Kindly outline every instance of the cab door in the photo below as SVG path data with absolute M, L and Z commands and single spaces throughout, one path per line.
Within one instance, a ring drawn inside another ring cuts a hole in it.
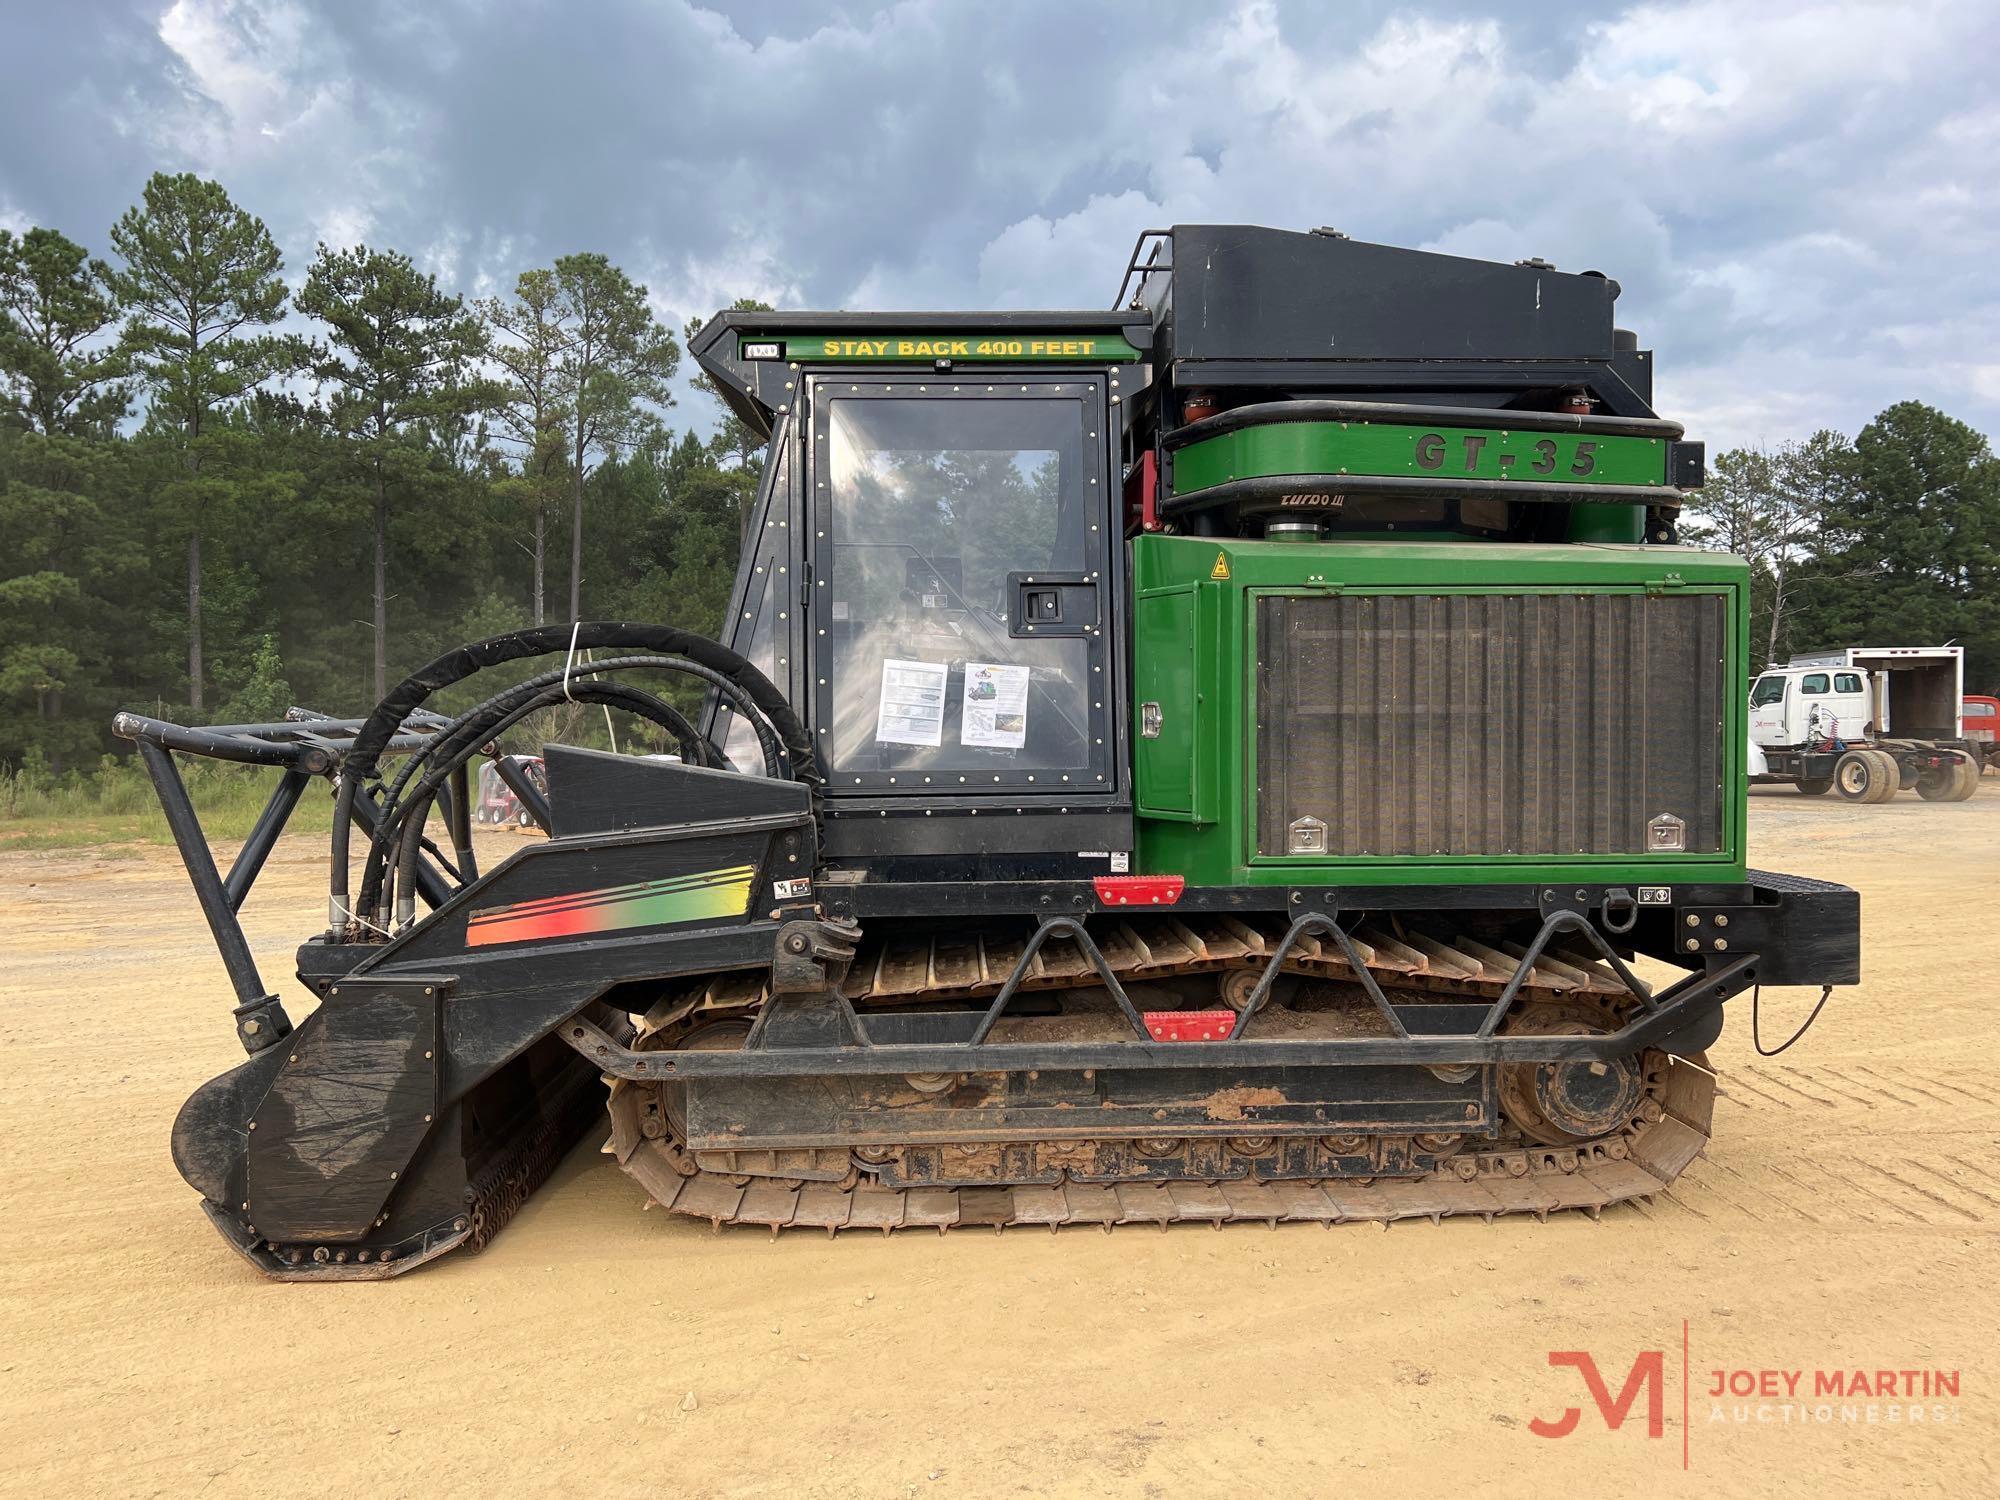
M 1871 700 L 1863 674 L 1857 671 L 1835 671 L 1832 675 L 1832 692 L 1827 701 L 1835 720 L 1834 737 L 1844 740 L 1857 740 L 1865 737 L 1870 714 Z
M 1836 705 L 1830 701 L 1833 690 L 1833 674 L 1828 670 L 1806 672 L 1793 681 L 1788 692 L 1784 725 L 1787 743 L 1804 744 L 1833 739 L 1837 734 L 1838 712 Z
M 1784 672 L 1770 672 L 1762 675 L 1753 684 L 1749 701 L 1750 738 L 1754 744 L 1770 747 L 1786 746 L 1796 742 L 1787 738 L 1784 720 L 1788 681 Z
M 995 372 L 978 378 L 819 374 L 808 380 L 811 552 L 809 619 L 814 732 L 833 798 L 874 800 L 892 813 L 903 799 L 1001 800 L 1023 817 L 1121 791 L 1113 688 L 1110 470 L 1101 375 L 1006 377 Z M 1087 848 L 1090 835 L 1074 827 L 1039 840 L 1046 847 Z

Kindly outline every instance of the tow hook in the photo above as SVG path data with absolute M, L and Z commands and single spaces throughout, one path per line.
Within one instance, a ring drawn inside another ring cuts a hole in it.
M 1636 924 L 1639 905 L 1632 893 L 1622 888 L 1613 888 L 1605 893 L 1602 908 L 1603 929 L 1614 934 L 1628 934 Z

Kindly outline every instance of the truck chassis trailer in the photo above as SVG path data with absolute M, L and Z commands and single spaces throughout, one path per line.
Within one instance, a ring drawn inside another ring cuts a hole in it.
M 1975 794 L 1984 766 L 1984 747 L 1965 732 L 1962 713 L 1963 649 L 1954 645 L 1939 647 L 1850 648 L 1795 656 L 1789 666 L 1767 668 L 1751 687 L 1752 782 L 1789 782 L 1809 796 L 1835 791 L 1848 800 L 1876 804 L 1912 788 L 1928 801 L 1966 801 Z

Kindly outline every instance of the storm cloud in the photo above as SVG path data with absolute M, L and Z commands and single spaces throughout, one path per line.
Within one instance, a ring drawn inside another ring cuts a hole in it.
M 1851 432 L 1891 400 L 1921 397 L 1993 433 L 2000 424 L 2000 101 L 1989 70 L 2000 49 L 2000 11 L 1985 5 L 1445 5 L 960 3 L 694 5 L 657 0 L 527 4 L 131 0 L 16 11 L 0 51 L 0 225 L 51 224 L 102 252 L 108 227 L 156 168 L 212 175 L 273 227 L 296 280 L 317 240 L 399 247 L 468 293 L 503 291 L 518 270 L 576 249 L 602 249 L 649 286 L 663 318 L 704 315 L 744 294 L 799 308 L 1102 306 L 1138 230 L 1178 220 L 1336 226 L 1356 237 L 1509 260 L 1531 255 L 1621 280 L 1620 319 L 1659 352 L 1659 406 L 1716 443 L 1776 441 L 1828 425 Z

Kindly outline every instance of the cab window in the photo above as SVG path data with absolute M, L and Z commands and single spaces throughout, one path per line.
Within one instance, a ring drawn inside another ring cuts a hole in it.
M 1842 694 L 1861 694 L 1864 690 L 1861 677 L 1854 673 L 1836 673 L 1834 679 L 1836 692 Z
M 1780 675 L 1773 674 L 1760 677 L 1753 688 L 1750 700 L 1750 707 L 1760 707 L 1781 701 L 1784 695 L 1785 679 Z
M 1829 675 L 1824 673 L 1813 673 L 1805 676 L 1801 682 L 1802 692 L 1809 694 L 1823 694 L 1829 691 Z
M 773 459 L 760 488 L 760 502 L 750 518 L 754 533 L 743 540 L 749 565 L 736 615 L 723 621 L 722 639 L 746 658 L 782 692 L 789 688 L 791 637 L 788 606 L 794 595 L 790 570 L 789 488 L 791 429 L 787 421 L 772 446 Z M 710 692 L 713 716 L 707 732 L 736 770 L 761 775 L 765 766 L 761 743 L 751 724 L 733 711 L 718 693 Z
M 1011 630 L 1010 606 L 1019 579 L 1053 575 L 1096 578 L 1096 492 L 1083 461 L 1086 409 L 1080 399 L 840 398 L 831 400 L 822 502 L 826 519 L 822 572 L 814 590 L 829 703 L 827 761 L 834 772 L 954 772 L 953 785 L 998 782 L 1006 772 L 1081 772 L 1091 765 L 1100 698 L 1091 695 L 1092 662 L 1088 637 L 1055 638 Z
M 780 564 L 775 557 L 760 550 L 739 623 L 748 622 L 747 644 L 737 648 L 766 676 L 782 687 L 776 647 L 779 588 L 773 575 Z M 765 768 L 762 745 L 753 726 L 726 706 L 719 711 L 723 754 L 737 770 L 761 775 Z

